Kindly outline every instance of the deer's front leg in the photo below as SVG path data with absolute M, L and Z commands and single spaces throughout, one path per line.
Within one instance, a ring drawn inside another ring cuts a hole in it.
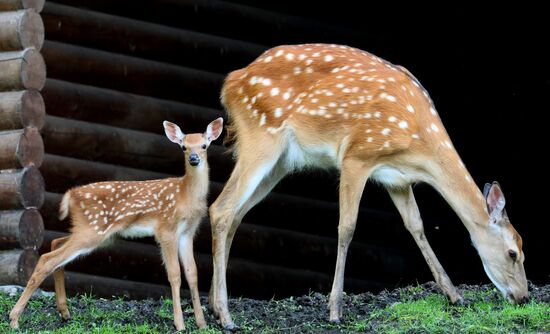
M 179 251 L 180 259 L 182 263 L 186 279 L 189 286 L 195 317 L 196 323 L 199 328 L 206 328 L 206 323 L 200 301 L 198 286 L 197 270 L 193 252 L 193 233 L 188 233 L 180 236 Z M 200 222 L 200 220 L 196 222 L 197 226 Z
M 163 258 L 166 268 L 169 282 L 171 286 L 173 303 L 174 323 L 176 330 L 180 331 L 185 329 L 181 305 L 180 295 L 181 277 L 180 267 L 178 259 L 178 239 L 174 232 L 168 232 L 158 236 L 158 240 L 161 248 Z
M 339 199 L 340 207 L 340 219 L 338 227 L 338 240 L 337 261 L 335 271 L 334 279 L 329 301 L 330 317 L 330 321 L 338 323 L 342 314 L 342 301 L 345 266 L 348 248 L 354 234 L 360 201 L 367 179 L 371 172 L 371 167 L 362 162 L 351 159 L 343 160 L 341 174 Z
M 434 253 L 425 236 L 424 231 L 423 223 L 421 219 L 419 210 L 412 191 L 412 189 L 409 185 L 406 189 L 387 189 L 403 220 L 406 227 L 413 237 L 420 249 L 437 283 L 443 291 L 450 299 L 452 303 L 460 302 L 462 298 L 453 284 Z

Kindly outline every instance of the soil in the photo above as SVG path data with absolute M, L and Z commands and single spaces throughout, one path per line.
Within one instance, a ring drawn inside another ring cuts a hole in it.
M 230 299 L 229 306 L 235 320 L 245 333 L 247 326 L 251 327 L 276 328 L 279 333 L 295 333 L 308 332 L 305 328 L 305 324 L 322 328 L 327 325 L 328 313 L 328 295 L 319 293 L 311 293 L 310 295 L 277 300 L 255 300 L 246 298 Z M 372 311 L 404 300 L 417 300 L 425 298 L 430 293 L 440 293 L 439 289 L 434 282 L 429 282 L 414 288 L 403 288 L 390 291 L 386 290 L 376 294 L 370 293 L 344 295 L 344 311 L 343 322 L 354 321 L 358 319 L 366 319 Z M 96 307 L 107 313 L 111 311 L 128 311 L 132 312 L 132 317 L 119 319 L 120 324 L 138 324 L 146 322 L 150 324 L 160 324 L 170 328 L 172 324 L 171 317 L 162 316 L 159 312 L 164 301 L 160 300 L 129 300 L 117 303 L 104 299 L 98 299 L 94 301 Z M 39 309 L 29 306 L 26 311 L 31 317 L 34 312 L 49 313 L 60 319 L 49 323 L 41 330 L 51 330 L 64 326 L 58 315 L 54 301 Z M 473 286 L 469 285 L 462 285 L 458 287 L 464 296 L 464 291 L 484 292 L 488 302 L 495 302 L 502 298 L 492 285 Z M 541 302 L 550 303 L 550 285 L 538 286 L 530 284 L 530 293 L 533 300 Z M 70 305 L 70 310 L 73 315 L 82 312 L 86 312 L 89 307 L 81 298 L 71 298 Z M 188 301 L 182 299 L 182 306 L 185 311 L 184 317 L 194 317 Z M 215 326 L 216 321 L 210 311 L 205 311 L 207 324 Z M 376 323 L 369 323 L 365 331 L 370 332 L 376 329 Z M 326 328 L 326 333 L 340 333 L 337 329 Z M 205 296 L 201 301 L 203 306 L 208 305 Z M 473 303 L 466 296 L 464 303 Z

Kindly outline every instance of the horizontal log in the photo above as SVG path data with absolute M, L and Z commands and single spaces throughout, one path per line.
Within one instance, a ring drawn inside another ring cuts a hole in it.
M 13 169 L 31 166 L 39 167 L 41 165 L 44 153 L 44 147 L 41 135 L 37 128 L 25 128 L 20 130 L 0 131 L 0 169 Z
M 33 9 L 37 12 L 40 12 L 44 6 L 45 0 L 0 0 L 0 11 L 10 11 L 24 9 Z
M 46 116 L 46 121 L 42 132 L 48 153 L 88 160 L 97 161 L 179 175 L 184 175 L 183 152 L 179 146 L 175 145 L 166 138 L 161 123 L 157 124 L 157 134 L 138 131 L 51 116 Z M 213 144 L 209 149 L 208 158 L 211 169 L 211 178 L 221 180 L 229 174 L 233 166 L 233 162 L 231 156 L 224 154 L 225 148 Z M 205 131 L 207 124 L 202 125 Z M 183 130 L 188 133 L 184 125 Z
M 17 170 L 10 170 L 0 171 L 0 210 L 8 210 L 22 208 L 40 208 L 44 199 L 44 181 L 39 170 L 36 167 L 32 166 Z
M 45 154 L 44 160 L 40 170 L 47 181 L 46 185 L 48 191 L 59 192 L 64 192 L 74 186 L 82 185 L 94 182 L 109 180 L 140 180 L 164 178 L 170 176 L 166 174 L 143 170 L 95 162 L 76 159 L 49 154 Z
M 332 275 L 308 270 L 291 268 L 254 262 L 236 257 L 231 257 L 229 262 L 227 274 L 230 294 L 261 298 L 270 298 L 277 294 L 277 296 L 303 294 L 311 290 L 318 291 L 328 291 L 332 283 Z M 112 244 L 98 250 L 79 260 L 67 265 L 67 270 L 128 280 L 167 284 L 166 274 L 157 245 L 147 244 L 132 241 L 118 240 Z M 212 260 L 210 255 L 196 252 L 195 257 L 197 265 L 199 281 L 199 288 L 202 292 L 208 290 L 212 273 Z M 377 290 L 384 287 L 384 284 L 374 281 L 362 280 L 348 277 L 346 284 L 348 291 L 356 291 Z M 63 233 L 46 231 L 44 247 L 43 251 L 47 251 L 50 240 L 67 235 Z
M 40 214 L 37 209 L 27 209 L 24 210 L 0 211 L 0 249 L 9 249 L 16 248 L 37 250 L 42 245 L 44 230 L 44 225 Z
M 163 297 L 172 299 L 171 289 L 169 285 L 165 285 L 125 280 L 127 279 L 119 279 L 96 275 L 92 275 L 69 271 L 65 271 L 65 284 L 66 290 L 69 296 L 80 294 L 92 295 L 96 297 L 105 298 L 122 297 L 130 299 L 146 299 L 148 298 L 159 299 Z M 50 291 L 55 291 L 55 286 L 53 276 L 49 276 L 44 282 L 41 287 L 45 290 Z M 182 289 L 180 295 L 182 299 L 187 300 L 190 295 L 188 290 Z M 182 287 L 186 286 L 184 281 Z
M 45 106 L 41 95 L 38 91 L 30 89 L 32 90 L 27 90 L 11 92 L 0 92 L 0 130 L 7 130 L 18 129 L 26 127 L 34 127 L 40 130 L 43 125 L 45 113 Z
M 180 65 L 184 65 L 216 72 L 225 73 L 231 70 L 245 66 L 261 54 L 268 47 L 260 45 L 166 26 L 93 11 L 47 2 L 42 15 L 46 28 L 48 39 L 97 49 Z
M 28 249 L 26 250 L 10 250 L 0 251 L 0 285 L 9 284 L 16 284 L 25 286 L 36 265 L 38 258 L 38 253 L 36 250 Z
M 110 0 L 57 0 L 56 2 L 74 6 L 86 7 L 90 9 L 138 19 L 190 29 L 268 45 L 274 45 L 286 43 L 296 43 L 308 41 L 338 41 L 348 44 L 358 40 L 362 41 L 368 38 L 364 33 L 340 25 L 323 23 L 313 19 L 284 14 L 256 8 L 227 1 L 189 0 L 180 1 L 166 0 L 148 0 L 137 2 L 130 0 L 119 0 L 115 7 Z
M 0 27 L 3 27 L 0 31 L 0 51 L 4 51 L 19 50 L 32 47 L 39 51 L 44 41 L 44 25 L 40 16 L 34 9 L 29 9 L 25 10 L 6 12 L 0 12 Z
M 46 40 L 43 47 L 42 52 L 48 66 L 48 77 L 123 91 L 136 94 L 148 95 L 160 98 L 177 100 L 212 107 L 219 107 L 219 97 L 223 76 L 218 74 L 160 62 L 143 59 Z
M 275 227 L 264 226 L 266 220 L 278 221 L 281 215 L 270 216 L 264 213 L 260 219 L 245 218 L 245 222 L 239 228 L 232 249 L 232 256 L 259 262 L 282 265 L 292 268 L 313 270 L 328 273 L 332 272 L 337 250 L 336 239 L 336 228 L 332 229 L 329 236 L 319 236 L 319 229 L 323 232 L 330 227 L 335 225 L 336 221 L 316 220 L 317 229 L 303 232 Z M 410 242 L 401 243 L 401 239 L 411 239 L 407 234 L 401 233 L 405 238 L 399 235 L 386 235 L 380 234 L 388 230 L 381 222 L 371 220 L 371 234 L 357 235 L 352 244 L 349 252 L 347 273 L 351 276 L 361 278 L 367 276 L 372 279 L 382 275 L 386 278 L 403 277 L 422 260 L 417 252 L 408 255 L 403 249 L 414 249 L 414 243 Z M 69 227 L 69 220 L 59 221 L 56 217 L 61 194 L 55 194 L 47 193 L 45 203 L 41 210 L 45 220 L 46 228 L 55 231 L 67 231 Z M 207 220 L 203 225 L 199 234 L 195 240 L 196 248 L 199 252 L 209 253 L 211 249 L 211 238 L 210 225 Z M 369 271 L 363 270 L 365 263 L 369 263 Z M 299 220 L 292 220 L 293 225 L 299 225 Z M 403 248 L 406 244 L 410 248 Z
M 204 126 L 216 118 L 226 114 L 219 110 L 173 101 L 125 93 L 114 90 L 106 89 L 59 80 L 47 79 L 46 84 L 42 93 L 48 108 L 48 113 L 52 115 L 136 130 L 158 133 L 159 127 L 163 120 L 168 120 L 180 124 L 184 131 L 191 132 L 204 131 Z
M 40 90 L 44 86 L 46 73 L 45 63 L 39 52 L 32 48 L 29 48 L 21 51 L 0 52 L 0 76 L 0 90 L 3 91 L 12 90 L 33 89 Z

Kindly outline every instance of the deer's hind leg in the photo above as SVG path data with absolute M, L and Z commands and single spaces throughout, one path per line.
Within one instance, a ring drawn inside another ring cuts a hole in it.
M 65 265 L 81 255 L 89 253 L 99 245 L 105 239 L 96 235 L 78 235 L 72 234 L 61 247 L 48 253 L 43 254 L 40 258 L 28 283 L 24 291 L 10 313 L 10 326 L 13 328 L 18 328 L 18 321 L 20 316 L 24 310 L 25 306 L 35 290 L 37 289 L 46 277 L 54 272 L 54 270 Z
M 64 266 L 60 266 L 54 270 L 53 277 L 54 275 L 55 291 L 56 301 L 57 307 L 63 319 L 66 320 L 70 319 L 70 313 L 68 309 L 64 277 Z M 56 239 L 51 242 L 51 250 L 53 251 L 58 249 L 64 245 L 71 236 L 66 236 Z

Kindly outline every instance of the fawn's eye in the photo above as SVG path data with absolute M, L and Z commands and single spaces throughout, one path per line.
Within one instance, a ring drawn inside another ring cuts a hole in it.
M 207 147 L 206 143 L 205 145 L 204 143 L 201 147 L 203 148 L 201 149 L 206 149 Z
M 516 252 L 513 250 L 508 250 L 508 254 L 513 261 L 514 259 L 514 262 L 517 258 L 517 252 Z
M 182 146 L 182 150 L 185 151 L 187 150 L 185 146 Z

